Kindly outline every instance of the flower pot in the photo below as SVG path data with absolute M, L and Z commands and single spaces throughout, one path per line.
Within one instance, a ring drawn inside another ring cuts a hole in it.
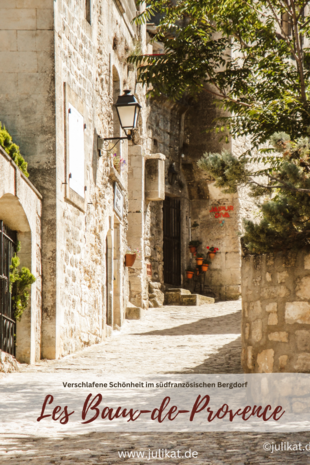
M 192 246 L 189 247 L 191 253 L 194 254 L 196 251 L 196 247 Z
M 196 257 L 196 264 L 199 266 L 203 264 L 203 257 Z
M 136 258 L 136 254 L 126 254 L 125 257 L 125 266 L 128 267 L 132 267 L 134 265 Z
M 211 252 L 209 252 L 209 256 L 211 260 L 212 259 L 213 260 L 216 254 L 217 253 Z
M 207 264 L 202 264 L 202 271 L 205 272 L 208 270 L 208 266 L 210 265 Z
M 192 279 L 192 278 L 194 274 L 194 272 L 192 271 L 187 271 L 186 274 L 188 279 Z

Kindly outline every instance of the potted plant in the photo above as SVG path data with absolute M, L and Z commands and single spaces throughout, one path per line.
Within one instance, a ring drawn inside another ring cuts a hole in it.
M 207 271 L 210 264 L 211 264 L 211 260 L 207 258 L 204 258 L 201 270 L 203 271 L 201 272 L 205 272 Z
M 194 271 L 193 268 L 189 267 L 188 267 L 186 271 L 186 274 L 188 279 L 192 279 L 193 275 L 194 275 Z
M 197 266 L 201 266 L 203 264 L 204 256 L 202 253 L 197 253 L 196 260 L 196 262 Z
M 215 256 L 219 249 L 212 246 L 212 247 L 207 246 L 206 248 L 208 249 L 208 253 L 211 260 L 213 260 Z
M 127 267 L 131 267 L 134 265 L 136 258 L 136 257 L 139 253 L 140 252 L 139 249 L 132 249 L 128 247 L 126 251 L 125 258 L 125 266 Z
M 189 242 L 189 248 L 191 253 L 195 254 L 195 253 L 197 249 L 201 244 L 202 243 L 198 240 L 193 240 Z

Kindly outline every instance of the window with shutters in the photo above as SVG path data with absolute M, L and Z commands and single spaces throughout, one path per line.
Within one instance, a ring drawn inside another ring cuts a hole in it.
M 69 103 L 69 119 L 68 126 L 69 132 L 68 136 L 69 166 L 69 187 L 83 198 L 85 189 L 84 178 L 84 124 L 83 116 L 79 113 L 73 105 Z

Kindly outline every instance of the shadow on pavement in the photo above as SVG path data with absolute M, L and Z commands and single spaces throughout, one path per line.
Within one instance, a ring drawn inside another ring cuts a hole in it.
M 219 334 L 240 334 L 241 330 L 241 310 L 237 312 L 216 317 L 205 318 L 189 324 L 185 324 L 178 326 L 161 330 L 155 330 L 143 333 L 135 333 L 135 335 L 142 336 L 170 336 L 193 335 L 201 335 L 208 334 L 212 335 Z

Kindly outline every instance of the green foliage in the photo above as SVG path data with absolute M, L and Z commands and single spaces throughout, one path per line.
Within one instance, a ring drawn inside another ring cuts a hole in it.
M 27 168 L 28 164 L 27 163 L 24 159 L 20 152 L 19 146 L 18 146 L 12 142 L 12 138 L 6 129 L 4 125 L 3 127 L 0 121 L 0 146 L 2 146 L 6 152 L 12 159 L 26 177 L 29 177 L 29 172 L 28 174 Z
M 250 170 L 246 164 L 254 159 L 249 156 L 244 156 L 241 160 L 227 153 L 209 155 L 207 154 L 198 162 L 199 166 L 216 180 L 216 186 L 223 188 L 225 192 L 236 192 L 237 186 L 250 186 L 250 195 L 256 199 L 261 212 L 261 218 L 258 223 L 248 220 L 244 222 L 245 232 L 243 239 L 243 243 L 249 251 L 259 253 L 310 245 L 310 139 L 305 137 L 292 141 L 286 133 L 275 133 L 271 139 L 271 143 L 282 156 L 262 157 L 258 159 L 266 165 L 265 169 L 254 170 L 252 165 Z M 232 165 L 239 168 L 231 169 Z
M 204 258 L 203 263 L 204 264 L 208 264 L 209 266 L 212 262 L 211 259 L 207 257 L 208 258 Z
M 197 240 L 193 240 L 189 242 L 189 246 L 192 247 L 194 247 L 198 248 L 202 243 L 201 241 Z
M 147 56 L 138 53 L 129 57 L 129 61 L 139 66 L 139 80 L 148 87 L 149 96 L 164 96 L 174 100 L 179 100 L 185 96 L 197 97 L 200 92 L 209 92 L 231 116 L 222 118 L 222 127 L 227 126 L 233 135 L 250 135 L 254 144 L 258 145 L 270 139 L 273 133 L 283 131 L 291 135 L 293 140 L 305 135 L 305 128 L 310 125 L 309 85 L 310 73 L 309 59 L 310 51 L 307 45 L 310 34 L 309 16 L 302 13 L 307 8 L 310 0 L 291 0 L 287 2 L 276 0 L 258 0 L 254 2 L 247 0 L 180 0 L 173 4 L 167 0 L 148 0 L 145 12 L 135 18 L 136 23 L 150 22 L 155 13 L 160 13 L 162 18 L 153 39 L 163 44 L 165 53 L 157 56 Z M 293 34 L 287 31 L 282 20 L 284 14 L 288 15 Z
M 186 271 L 189 272 L 195 272 L 195 268 L 192 267 L 192 266 L 188 266 L 190 267 L 187 267 Z
M 16 253 L 12 259 L 10 267 L 10 292 L 13 293 L 12 300 L 14 304 L 15 309 L 15 313 L 14 315 L 16 320 L 19 322 L 28 304 L 30 287 L 36 280 L 35 276 L 31 273 L 29 269 L 25 267 L 18 269 L 20 265 L 20 260 Z M 18 243 L 17 252 L 20 251 L 20 243 Z
M 247 172 L 245 167 L 246 163 L 246 159 L 238 159 L 226 151 L 224 151 L 220 154 L 204 154 L 203 158 L 198 161 L 197 163 L 200 168 L 205 171 L 214 178 L 216 178 L 216 187 L 222 188 L 224 193 L 234 193 L 237 191 L 237 187 L 239 183 L 247 180 Z

